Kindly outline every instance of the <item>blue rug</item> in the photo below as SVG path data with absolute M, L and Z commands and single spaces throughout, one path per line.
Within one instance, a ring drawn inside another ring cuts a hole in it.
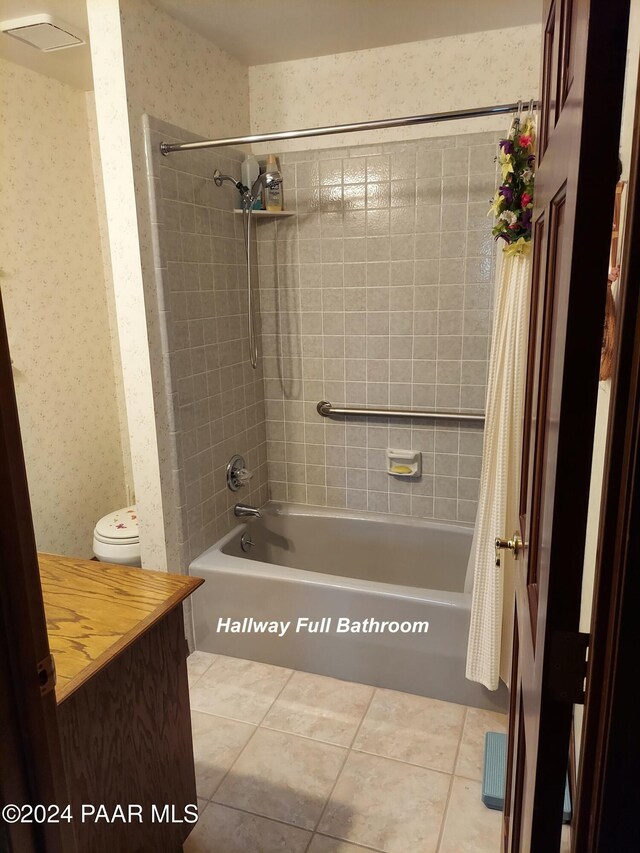
M 502 811 L 504 806 L 506 771 L 507 738 L 506 734 L 494 732 L 486 732 L 485 739 L 482 793 L 482 801 L 488 808 Z M 569 823 L 571 818 L 571 804 L 568 779 L 567 777 L 565 792 L 563 815 L 563 823 Z

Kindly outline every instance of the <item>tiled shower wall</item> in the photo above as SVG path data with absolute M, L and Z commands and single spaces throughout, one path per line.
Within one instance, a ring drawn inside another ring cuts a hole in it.
M 159 142 L 197 139 L 191 133 L 149 117 L 148 141 L 152 215 L 155 219 L 154 228 L 157 286 L 164 301 L 163 324 L 166 383 L 172 396 L 174 459 L 168 462 L 180 494 L 181 550 L 186 564 L 237 524 L 231 508 L 239 500 L 261 504 L 267 499 L 267 473 L 264 399 L 261 364 L 255 372 L 248 362 L 247 309 L 242 218 L 233 212 L 237 192 L 228 182 L 218 189 L 211 178 L 215 167 L 239 181 L 243 153 L 229 148 L 216 151 L 185 152 L 165 158 L 159 151 Z M 254 477 L 241 494 L 231 492 L 226 485 L 226 464 L 236 452 L 243 455 Z
M 477 413 L 484 412 L 495 256 L 487 208 L 496 186 L 496 133 L 485 133 L 344 149 L 305 151 L 281 155 L 285 206 L 297 216 L 261 222 L 257 228 L 264 363 L 270 497 L 280 500 L 472 522 L 476 513 L 483 438 L 482 425 L 460 422 L 429 422 L 356 418 L 328 421 L 317 414 L 316 403 L 323 398 L 336 404 L 442 408 Z M 417 480 L 394 478 L 386 473 L 385 451 L 387 447 L 422 451 L 423 476 Z

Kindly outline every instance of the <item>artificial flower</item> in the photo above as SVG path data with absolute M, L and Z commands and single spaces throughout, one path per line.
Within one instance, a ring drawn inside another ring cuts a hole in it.
M 513 200 L 513 191 L 508 185 L 502 184 L 498 189 L 498 193 L 504 198 L 506 203 L 510 204 Z
M 513 163 L 508 159 L 506 158 L 501 161 L 501 171 L 502 179 L 503 183 L 505 183 L 509 175 L 513 173 L 514 171 Z
M 498 216 L 504 203 L 504 199 L 498 190 L 496 190 L 492 204 L 487 214 L 488 215 Z
M 508 256 L 516 256 L 518 255 L 523 256 L 528 254 L 531 249 L 531 241 L 527 240 L 523 237 L 520 237 L 517 241 L 511 243 L 503 249 L 504 253 Z
M 518 256 L 528 250 L 532 235 L 532 218 L 535 156 L 531 150 L 535 142 L 535 128 L 532 120 L 528 117 L 522 124 L 518 118 L 514 120 L 506 138 L 500 140 L 497 159 L 502 180 L 493 198 L 488 214 L 497 217 L 492 232 L 496 240 L 501 239 L 505 244 L 504 251 Z

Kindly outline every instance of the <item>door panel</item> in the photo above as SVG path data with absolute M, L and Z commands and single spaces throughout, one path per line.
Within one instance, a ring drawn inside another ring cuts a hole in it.
M 0 654 L 2 661 L 0 675 L 0 804 L 55 804 L 64 807 L 68 801 L 57 724 L 55 694 L 51 676 L 47 678 L 40 665 L 50 657 L 37 557 L 4 316 L 0 297 L 0 517 Z M 73 853 L 75 846 L 73 828 L 68 822 L 55 823 L 13 824 L 5 826 L 11 853 Z
M 524 546 L 514 565 L 516 609 L 507 788 L 504 834 L 506 850 L 548 853 L 559 850 L 573 702 L 581 700 L 585 646 L 578 632 L 582 571 L 607 271 L 623 88 L 628 2 L 606 7 L 594 0 L 546 0 L 545 9 L 542 103 L 539 125 L 539 160 L 536 177 L 533 271 L 521 478 L 520 533 Z

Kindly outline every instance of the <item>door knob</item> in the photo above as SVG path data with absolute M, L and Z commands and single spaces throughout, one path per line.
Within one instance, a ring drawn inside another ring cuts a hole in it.
M 496 555 L 496 565 L 500 565 L 500 557 L 499 553 L 502 549 L 512 551 L 516 560 L 523 547 L 523 542 L 519 535 L 518 531 L 515 531 L 511 539 L 497 537 L 495 541 Z

